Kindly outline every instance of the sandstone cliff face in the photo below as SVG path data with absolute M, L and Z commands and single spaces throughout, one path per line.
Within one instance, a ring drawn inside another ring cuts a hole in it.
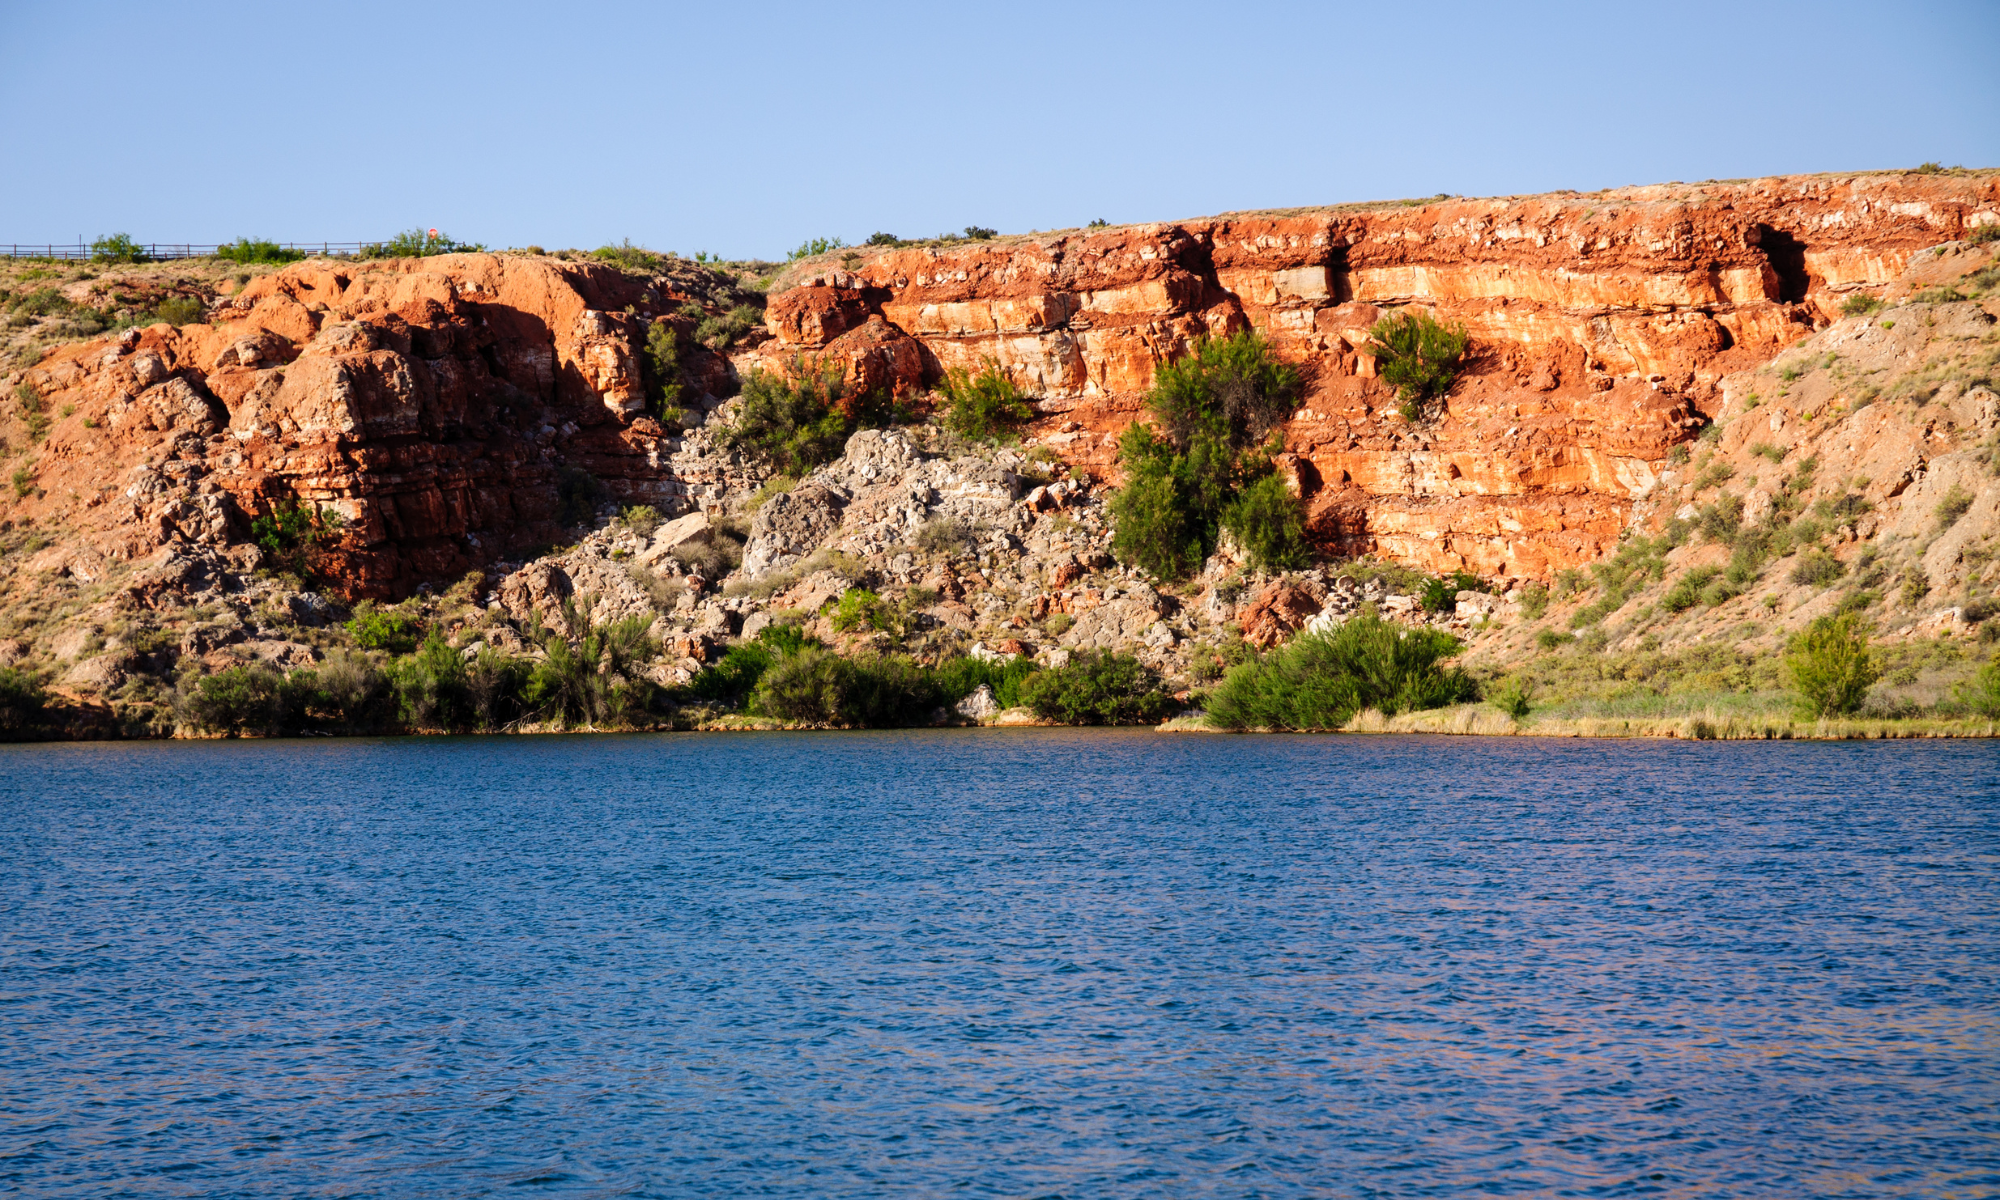
M 709 480 L 670 468 L 681 439 L 648 417 L 641 354 L 648 322 L 682 299 L 609 267 L 490 255 L 457 255 L 380 263 L 306 262 L 257 280 L 213 309 L 206 324 L 154 327 L 57 351 L 24 373 L 46 411 L 60 414 L 32 471 L 39 493 L 17 505 L 14 520 L 76 531 L 75 560 L 135 561 L 170 545 L 220 545 L 244 540 L 248 518 L 281 503 L 325 504 L 345 517 L 350 533 L 325 569 L 356 595 L 397 596 L 562 535 L 560 481 L 566 468 L 588 472 L 613 500 L 677 511 Z
M 1460 200 L 1384 210 L 1264 214 L 1015 238 L 948 248 L 875 251 L 805 265 L 780 280 L 768 312 L 772 340 L 738 357 L 738 368 L 782 368 L 799 356 L 837 360 L 870 385 L 914 389 L 947 368 L 995 361 L 1040 402 L 1037 436 L 1074 464 L 1114 478 L 1116 433 L 1137 417 L 1155 368 L 1201 337 L 1255 327 L 1309 375 L 1307 394 L 1285 433 L 1289 467 L 1310 507 L 1312 534 L 1335 553 L 1379 552 L 1413 565 L 1507 577 L 1542 576 L 1601 557 L 1658 481 L 1663 459 L 1718 412 L 1724 375 L 1758 365 L 1830 321 L 1845 294 L 1891 284 L 1918 251 L 2000 218 L 2000 179 L 1896 175 L 1792 178 L 1495 200 Z M 1440 421 L 1411 427 L 1359 348 L 1383 311 L 1412 303 L 1467 325 L 1475 352 Z

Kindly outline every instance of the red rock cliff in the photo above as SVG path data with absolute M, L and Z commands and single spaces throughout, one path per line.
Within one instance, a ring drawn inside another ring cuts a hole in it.
M 942 248 L 851 252 L 794 270 L 768 309 L 774 340 L 739 358 L 739 367 L 775 366 L 798 354 L 843 358 L 872 383 L 918 384 L 944 368 L 994 360 L 1041 402 L 1037 435 L 1077 464 L 1115 475 L 1115 435 L 1140 413 L 1155 368 L 1201 337 L 1255 327 L 1306 372 L 1309 389 L 1284 437 L 1316 538 L 1333 551 L 1378 551 L 1412 564 L 1496 575 L 1540 575 L 1599 557 L 1625 527 L 1632 503 L 1654 487 L 1660 462 L 1714 413 L 1722 375 L 1764 361 L 1829 320 L 1846 292 L 1890 283 L 1916 251 L 2000 219 L 2000 177 L 1882 175 L 1793 178 L 1363 209 L 1261 214 L 1007 239 Z M 1415 303 L 1469 327 L 1474 353 L 1440 421 L 1412 428 L 1360 349 L 1383 310 Z

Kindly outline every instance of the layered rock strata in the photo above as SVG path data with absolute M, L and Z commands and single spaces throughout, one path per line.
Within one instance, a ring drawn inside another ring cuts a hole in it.
M 1310 506 L 1312 534 L 1333 553 L 1378 552 L 1413 565 L 1516 577 L 1542 576 L 1599 558 L 1624 529 L 1634 502 L 1652 493 L 1667 455 L 1719 412 L 1721 377 L 1763 362 L 1831 320 L 1846 295 L 1891 284 L 1918 251 L 2000 219 L 2000 182 L 1994 177 L 1886 175 L 1792 178 L 1375 208 L 1262 214 L 1013 238 L 940 248 L 851 251 L 798 268 L 780 281 L 768 311 L 773 340 L 738 358 L 739 368 L 787 369 L 799 359 L 836 360 L 865 385 L 914 390 L 949 368 L 995 363 L 1038 400 L 1037 437 L 1076 465 L 1115 479 L 1116 434 L 1137 417 L 1156 368 L 1200 338 L 1256 328 L 1307 375 L 1305 394 L 1285 432 L 1286 464 Z M 1468 327 L 1474 351 L 1439 420 L 1407 422 L 1365 351 L 1369 327 L 1384 313 L 1412 304 Z

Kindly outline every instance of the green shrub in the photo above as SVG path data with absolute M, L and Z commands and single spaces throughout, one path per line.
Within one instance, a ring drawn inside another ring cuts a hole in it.
M 358 606 L 352 618 L 346 623 L 345 628 L 354 644 L 363 649 L 385 651 L 398 656 L 413 651 L 424 634 L 423 626 L 409 615 L 395 610 L 381 610 L 365 603 Z
M 687 693 L 698 699 L 739 705 L 753 691 L 765 671 L 782 657 L 821 643 L 807 637 L 797 627 L 788 625 L 768 625 L 755 638 L 739 642 L 729 648 L 719 661 L 703 669 L 686 686 Z
M 594 727 L 630 725 L 645 714 L 657 689 L 637 673 L 637 668 L 657 655 L 658 647 L 650 632 L 654 617 L 637 614 L 599 627 L 592 616 L 589 596 L 572 596 L 561 601 L 562 630 L 549 631 L 542 641 L 545 656 L 535 667 L 523 692 L 523 704 L 546 719 L 568 726 L 587 725 Z
M 1043 718 L 1071 724 L 1115 724 L 1158 723 L 1178 707 L 1161 689 L 1158 675 L 1129 655 L 1086 650 L 1073 652 L 1069 662 L 1060 668 L 1038 671 L 1022 682 L 1020 700 Z
M 847 632 L 859 629 L 890 630 L 897 627 L 896 615 L 892 607 L 884 603 L 878 594 L 866 588 L 850 587 L 843 592 L 830 619 L 835 631 Z
M 1328 634 L 1308 634 L 1231 670 L 1208 700 L 1208 722 L 1218 728 L 1331 729 L 1346 723 L 1362 708 L 1375 708 L 1390 716 L 1400 711 L 1432 708 L 1476 698 L 1477 686 L 1461 669 L 1439 665 L 1462 648 L 1459 639 L 1433 629 L 1406 629 L 1367 608 Z
M 618 523 L 642 539 L 649 538 L 657 530 L 663 519 L 660 513 L 650 505 L 629 506 L 622 511 L 617 519 Z
M 275 735 L 283 730 L 293 712 L 297 697 L 282 674 L 263 663 L 232 667 L 197 680 L 182 696 L 181 707 L 184 718 L 201 730 L 233 736 L 245 733 Z
M 412 229 L 401 233 L 388 241 L 364 246 L 358 256 L 365 258 L 421 257 L 455 253 L 481 252 L 487 248 L 482 244 L 459 242 L 434 230 Z
M 243 264 L 268 263 L 286 263 L 301 260 L 306 256 L 303 251 L 285 248 L 272 241 L 245 237 L 218 247 L 215 257 Z
M 658 321 L 649 326 L 643 364 L 643 372 L 649 395 L 658 416 L 668 423 L 678 423 L 685 415 L 680 403 L 685 385 L 681 365 L 681 351 L 675 329 L 665 321 Z
M 991 688 L 998 703 L 1005 709 L 1024 705 L 1025 682 L 1039 670 L 1034 661 L 1024 656 L 1001 662 L 962 655 L 941 663 L 933 671 L 942 704 L 954 704 L 972 694 L 982 684 Z
M 1301 386 L 1295 370 L 1277 360 L 1268 342 L 1253 332 L 1244 332 L 1225 339 L 1202 339 L 1188 354 L 1159 367 L 1147 404 L 1165 441 L 1177 452 L 1186 453 L 1205 443 L 1237 451 L 1259 445 L 1292 411 Z
M 127 234 L 118 233 L 99 237 L 90 244 L 91 260 L 122 263 L 137 263 L 147 261 L 143 247 Z
M 1245 551 L 1253 568 L 1273 572 L 1295 569 L 1305 566 L 1310 556 L 1300 505 L 1283 479 L 1274 473 L 1248 483 L 1224 511 L 1221 522 Z
M 1701 601 L 1703 589 L 1721 574 L 1721 569 L 1714 567 L 1698 567 L 1688 570 L 1665 595 L 1661 603 L 1668 611 L 1676 614 L 1686 611 Z
M 276 568 L 298 575 L 302 579 L 309 578 L 321 555 L 323 545 L 337 538 L 346 524 L 343 516 L 331 508 L 306 505 L 295 501 L 289 505 L 276 505 L 267 513 L 254 519 L 251 524 L 251 539 L 264 550 Z
M 1985 245 L 2000 240 L 2000 222 L 1991 222 L 1977 227 L 1968 233 L 1965 240 L 1974 245 Z
M 456 732 L 471 728 L 474 712 L 464 659 L 433 630 L 415 653 L 394 663 L 390 674 L 398 700 L 401 718 L 406 726 L 420 730 L 439 729 Z
M 749 333 L 762 326 L 764 318 L 762 311 L 750 305 L 737 305 L 725 314 L 704 316 L 698 323 L 694 336 L 701 344 L 718 353 L 725 351 Z
M 12 310 L 15 314 L 23 316 L 48 316 L 69 312 L 75 306 L 54 287 L 43 287 L 27 293 L 14 302 Z
M 1549 588 L 1538 581 L 1532 581 L 1521 588 L 1519 600 L 1524 616 L 1531 621 L 1540 620 L 1545 613 L 1550 602 L 1551 596 Z
M 808 364 L 797 360 L 791 381 L 767 370 L 753 370 L 744 384 L 736 421 L 722 430 L 723 443 L 733 449 L 747 450 L 787 475 L 803 476 L 815 468 L 840 456 L 853 425 L 837 405 L 844 395 L 843 371 L 838 364 Z
M 664 257 L 658 254 L 634 245 L 628 238 L 617 244 L 607 244 L 599 247 L 590 254 L 594 260 L 609 262 L 628 273 L 650 274 L 659 270 L 664 266 Z
M 22 467 L 15 470 L 11 476 L 11 484 L 18 498 L 25 498 L 33 493 L 36 489 L 34 474 L 30 468 Z
M 1274 474 L 1264 440 L 1291 410 L 1299 388 L 1298 374 L 1277 361 L 1266 341 L 1248 331 L 1225 340 L 1200 341 L 1187 356 L 1161 367 L 1147 401 L 1160 433 L 1136 423 L 1121 436 L 1120 449 L 1129 480 L 1112 499 L 1113 550 L 1120 560 L 1164 578 L 1179 578 L 1196 570 L 1213 550 L 1221 529 L 1231 528 L 1250 552 L 1270 565 L 1293 565 L 1305 560 L 1304 529 L 1297 502 L 1279 482 L 1245 495 L 1250 486 Z
M 1783 664 L 1790 685 L 1796 694 L 1800 714 L 1811 719 L 1857 712 L 1879 674 L 1873 664 L 1866 638 L 1861 632 L 1855 614 L 1816 618 L 1806 629 L 1792 639 Z
M 986 360 L 976 375 L 961 367 L 948 370 L 939 389 L 945 401 L 939 416 L 946 427 L 966 437 L 985 439 L 998 438 L 1011 432 L 1013 427 L 1031 419 L 1033 412 L 1019 390 L 994 361 Z
M 1533 683 L 1523 676 L 1511 676 L 1489 692 L 1488 701 L 1500 711 L 1517 720 L 1525 718 L 1532 711 Z
M 1469 344 L 1469 335 L 1462 325 L 1440 323 L 1426 311 L 1406 310 L 1381 319 L 1371 329 L 1367 350 L 1376 360 L 1380 378 L 1397 389 L 1397 398 L 1406 406 L 1422 406 L 1446 393 L 1454 381 Z
M 1956 693 L 1957 699 L 1977 714 L 1989 718 L 2000 718 L 2000 657 L 1988 663 L 1967 682 L 1959 686 Z M 1989 226 L 1984 228 L 2000 228 L 2000 226 Z
M 824 237 L 809 239 L 790 252 L 787 257 L 788 261 L 796 261 L 828 252 L 832 250 L 845 248 L 846 243 L 838 237 Z
M 200 321 L 205 314 L 205 308 L 200 300 L 194 297 L 176 296 L 161 301 L 154 310 L 157 319 L 177 328 Z
M 46 708 L 46 693 L 38 679 L 26 670 L 0 667 L 0 737 L 17 737 L 34 731 L 42 722 Z
M 1869 314 L 1882 307 L 1882 301 L 1872 296 L 1859 293 L 1846 297 L 1839 310 L 1843 316 L 1856 316 Z
M 1550 628 L 1543 628 L 1535 634 L 1535 643 L 1538 648 L 1545 652 L 1554 650 L 1572 641 L 1571 636 Z
M 1425 612 L 1444 613 L 1455 611 L 1458 592 L 1467 590 L 1484 592 L 1488 589 L 1477 576 L 1461 571 L 1452 574 L 1423 580 L 1420 591 L 1420 603 Z
M 1942 531 L 1950 528 L 1968 512 L 1975 500 L 1975 496 L 1957 484 L 1953 484 L 1941 499 L 1934 510 L 1938 529 Z
M 1801 554 L 1790 577 L 1793 584 L 1823 587 L 1835 582 L 1845 574 L 1845 566 L 1828 551 L 1814 546 Z
M 926 723 L 946 699 L 939 692 L 935 679 L 906 656 L 894 655 L 871 659 L 844 659 L 828 649 L 810 646 L 782 657 L 764 673 L 755 691 L 754 708 L 760 713 L 785 720 L 850 727 L 892 727 Z

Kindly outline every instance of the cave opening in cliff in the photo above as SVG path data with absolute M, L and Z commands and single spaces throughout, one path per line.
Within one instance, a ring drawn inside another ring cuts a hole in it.
M 1811 283 L 1805 263 L 1806 246 L 1789 233 L 1761 224 L 1758 228 L 1760 245 L 1779 280 L 1779 300 L 1785 302 L 1799 302 L 1806 299 Z

